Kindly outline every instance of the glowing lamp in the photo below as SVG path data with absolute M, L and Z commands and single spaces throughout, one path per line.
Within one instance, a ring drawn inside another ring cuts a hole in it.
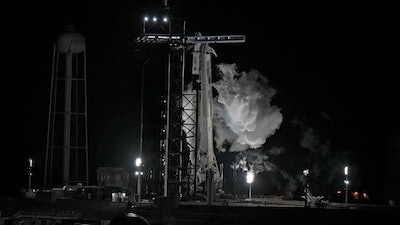
M 142 163 L 142 161 L 140 157 L 138 158 L 136 158 L 135 163 L 136 167 L 140 167 Z
M 33 159 L 31 158 L 28 159 L 29 168 L 32 168 L 33 166 Z
M 254 173 L 252 172 L 248 172 L 246 176 L 246 182 L 250 184 L 251 183 L 254 181 Z
M 141 177 L 143 174 L 143 172 L 141 171 L 135 171 L 135 175 L 138 176 L 140 175 Z

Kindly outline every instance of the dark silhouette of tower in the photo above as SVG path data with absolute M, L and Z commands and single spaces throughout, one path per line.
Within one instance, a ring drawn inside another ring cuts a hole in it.
M 44 184 L 44 189 L 72 184 L 88 184 L 88 146 L 87 123 L 87 104 L 86 81 L 86 63 L 85 40 L 84 36 L 78 32 L 75 26 L 71 25 L 67 25 L 62 33 L 57 38 L 54 44 L 50 96 L 47 138 Z

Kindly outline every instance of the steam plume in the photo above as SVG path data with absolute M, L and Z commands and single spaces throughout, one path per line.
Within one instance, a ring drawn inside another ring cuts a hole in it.
M 276 90 L 268 85 L 269 80 L 255 70 L 250 70 L 248 73 L 244 72 L 239 72 L 236 64 L 223 64 L 216 65 L 221 79 L 213 84 L 219 95 L 214 99 L 214 135 L 217 149 L 223 152 L 228 151 L 232 152 L 245 150 L 250 148 L 255 149 L 260 147 L 265 143 L 267 138 L 274 134 L 279 128 L 283 118 L 278 107 L 270 105 L 271 98 L 276 94 Z

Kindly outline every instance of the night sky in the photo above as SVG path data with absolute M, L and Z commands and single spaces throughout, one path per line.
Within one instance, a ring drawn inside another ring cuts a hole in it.
M 277 91 L 270 104 L 278 106 L 284 118 L 280 127 L 261 149 L 267 153 L 276 148 L 285 149 L 285 157 L 270 158 L 288 173 L 295 174 L 297 169 L 317 161 L 329 165 L 342 165 L 333 162 L 349 162 L 357 176 L 353 178 L 355 183 L 377 193 L 381 190 L 382 173 L 376 166 L 385 166 L 385 147 L 388 143 L 386 139 L 395 133 L 399 138 L 400 122 L 398 77 L 399 73 L 399 37 L 396 31 L 400 20 L 393 3 L 346 1 L 327 3 L 319 1 L 301 1 L 274 3 L 262 1 L 203 1 L 168 1 L 176 16 L 186 20 L 186 33 L 191 36 L 200 31 L 203 35 L 230 34 L 246 34 L 246 43 L 237 45 L 212 45 L 218 54 L 213 63 L 236 63 L 240 71 L 256 70 L 269 80 L 269 84 Z M 134 39 L 141 33 L 141 19 L 144 12 L 162 7 L 162 1 L 57 1 L 53 3 L 25 2 L 8 7 L 10 14 L 5 20 L 3 56 L 6 60 L 2 75 L 3 122 L 6 126 L 1 161 L 1 195 L 18 194 L 19 188 L 27 186 L 27 158 L 32 156 L 36 160 L 34 186 L 42 187 L 45 152 L 53 44 L 57 35 L 67 23 L 75 24 L 86 40 L 88 96 L 89 154 L 91 181 L 95 182 L 95 169 L 100 166 L 132 167 L 139 148 L 140 100 L 140 62 L 135 56 Z M 157 104 L 163 78 L 156 74 L 148 73 L 145 82 L 144 151 L 153 151 L 158 148 L 158 127 L 152 123 L 160 114 L 150 106 Z M 316 146 L 307 148 L 303 141 L 307 131 L 314 139 Z M 311 153 L 328 145 L 329 153 L 318 158 Z M 226 153 L 219 155 L 228 165 L 235 155 Z M 261 184 L 255 184 L 255 190 L 262 194 Z M 322 177 L 316 177 L 315 183 L 323 185 Z M 273 193 L 277 186 L 268 189 Z

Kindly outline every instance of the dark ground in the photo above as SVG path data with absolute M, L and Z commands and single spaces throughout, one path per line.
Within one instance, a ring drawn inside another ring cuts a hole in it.
M 27 214 L 35 212 L 42 213 L 46 210 L 49 212 L 71 212 L 81 216 L 81 221 L 85 221 L 89 224 L 99 224 L 103 220 L 109 220 L 122 213 L 133 212 L 147 219 L 152 224 L 190 225 L 211 224 L 220 225 L 231 224 L 235 225 L 256 224 L 269 224 L 274 225 L 297 224 L 365 224 L 373 224 L 377 223 L 386 224 L 394 223 L 397 219 L 400 212 L 400 208 L 396 206 L 391 207 L 385 206 L 352 205 L 347 207 L 306 208 L 299 206 L 262 206 L 255 204 L 246 204 L 233 206 L 226 204 L 216 203 L 212 205 L 201 203 L 188 204 L 188 202 L 181 204 L 142 205 L 141 207 L 128 207 L 128 203 L 118 202 L 101 202 L 94 200 L 58 200 L 52 203 L 42 202 L 32 199 L 20 199 L 2 198 L 0 202 L 1 217 L 3 218 L 15 216 L 17 212 L 23 211 Z M 62 223 L 68 225 L 68 221 Z

